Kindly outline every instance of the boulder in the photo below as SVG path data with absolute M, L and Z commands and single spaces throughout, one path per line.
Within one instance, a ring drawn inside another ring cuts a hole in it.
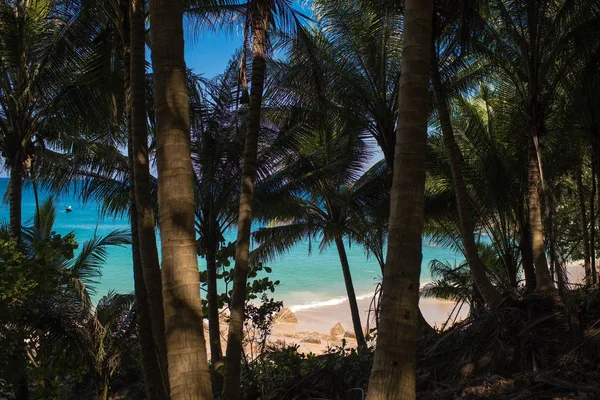
M 344 335 L 345 331 L 345 330 L 341 324 L 341 323 L 338 322 L 330 331 L 330 335 L 333 337 L 337 336 L 341 336 Z
M 314 334 L 303 338 L 302 340 L 301 338 L 301 342 L 304 343 L 321 344 L 321 340 L 318 335 L 314 335 Z
M 356 337 L 355 333 L 352 331 L 346 331 L 344 334 L 344 338 L 350 338 L 355 339 Z
M 286 308 L 282 308 L 274 317 L 274 323 L 298 323 L 297 317 L 295 315 L 290 309 Z

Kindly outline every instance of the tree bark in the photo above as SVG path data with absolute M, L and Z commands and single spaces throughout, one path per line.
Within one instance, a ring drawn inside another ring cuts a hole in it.
M 543 227 L 541 213 L 541 205 L 539 193 L 540 175 L 538 154 L 534 140 L 537 140 L 537 133 L 530 133 L 528 136 L 528 200 L 530 227 L 532 240 L 532 249 L 534 260 L 536 279 L 536 290 L 540 292 L 547 292 L 553 290 L 553 283 L 549 270 L 544 247 Z
M 154 210 L 151 198 L 150 173 L 149 164 L 146 101 L 145 56 L 145 9 L 144 0 L 132 0 L 130 12 L 130 92 L 133 178 L 134 182 L 139 244 L 139 252 L 144 283 L 150 310 L 150 317 L 152 325 L 152 332 L 159 356 L 160 365 L 164 382 L 164 386 L 168 395 L 168 379 L 165 330 L 161 274 L 155 232 L 155 221 Z
M 20 245 L 22 226 L 22 201 L 23 179 L 23 168 L 20 162 L 12 167 L 10 171 L 10 190 L 9 194 L 10 208 L 10 223 L 9 221 L 10 237 L 11 241 L 16 242 L 18 248 Z
M 579 211 L 579 220 L 582 240 L 584 259 L 584 267 L 586 283 L 591 283 L 591 275 L 590 252 L 590 245 L 589 240 L 586 208 L 585 199 L 585 192 L 583 184 L 581 167 L 576 172 L 575 177 L 577 188 Z
M 402 61 L 399 96 L 399 113 L 390 208 L 388 246 L 383 281 L 383 292 L 380 327 L 367 396 L 367 400 L 414 400 L 416 396 L 416 342 L 418 334 L 419 318 L 418 304 L 420 272 L 422 257 L 422 235 L 424 216 L 425 161 L 427 126 L 429 106 L 429 77 L 430 73 L 433 5 L 431 0 L 406 0 L 403 38 Z
M 474 234 L 472 211 L 465 181 L 461 171 L 462 155 L 456 141 L 447 105 L 447 101 L 437 63 L 437 59 L 434 54 L 433 61 L 431 79 L 433 92 L 444 141 L 448 156 L 448 161 L 453 179 L 463 245 L 465 249 L 466 257 L 475 283 L 486 304 L 492 309 L 498 308 L 504 300 L 500 292 L 491 282 L 486 273 L 485 267 L 479 256 Z
M 212 398 L 204 332 L 198 268 L 195 243 L 193 174 L 190 145 L 190 128 L 186 70 L 184 58 L 183 17 L 183 3 L 176 1 L 150 0 L 150 29 L 153 46 L 152 63 L 154 74 L 154 97 L 156 113 L 156 127 L 158 174 L 159 220 L 162 248 L 162 275 L 166 341 L 170 395 L 173 400 L 188 399 L 208 400 Z
M 245 141 L 238 223 L 238 231 L 231 304 L 231 310 L 226 353 L 226 364 L 222 400 L 238 400 L 241 396 L 240 382 L 243 327 L 245 311 L 246 292 L 250 238 L 253 208 L 254 186 L 257 164 L 258 139 L 260 128 L 261 109 L 266 65 L 265 61 L 267 46 L 268 10 L 272 8 L 260 3 L 254 11 L 252 27 L 253 41 L 253 55 L 250 99 L 248 109 L 248 124 Z M 268 2 L 273 0 L 264 0 Z
M 596 271 L 595 244 L 596 222 L 596 205 L 595 201 L 596 189 L 596 167 L 595 156 L 593 156 L 591 176 L 592 176 L 592 184 L 590 202 L 590 219 L 591 223 L 590 232 L 590 251 L 592 285 L 596 283 Z
M 153 330 L 150 316 L 151 312 L 149 307 L 147 293 L 144 282 L 143 273 L 139 251 L 139 241 L 137 215 L 135 203 L 132 202 L 130 208 L 132 243 L 132 252 L 134 272 L 134 280 L 138 328 L 138 334 L 141 350 L 143 370 L 146 387 L 146 395 L 148 400 L 155 400 L 168 399 L 167 392 L 164 382 L 159 360 L 159 353 L 152 334 Z
M 341 265 L 349 303 L 353 325 L 359 351 L 367 349 L 367 344 L 365 339 L 361 322 L 360 314 L 354 289 L 348 260 L 344 244 L 342 238 L 336 238 L 335 241 Z
M 136 182 L 134 167 L 133 146 L 132 111 L 132 92 L 130 76 L 131 58 L 131 50 L 129 37 L 123 37 L 124 87 L 126 106 L 126 115 L 128 131 L 128 146 L 130 193 L 130 218 L 132 241 L 132 257 L 134 277 L 134 288 L 137 312 L 138 334 L 140 345 L 144 378 L 146 386 L 146 395 L 149 400 L 162 400 L 168 398 L 168 391 L 165 391 L 164 376 L 161 370 L 159 355 L 153 334 L 153 328 L 147 292 L 143 274 L 139 243 L 138 212 L 135 196 Z
M 217 281 L 217 270 L 216 259 L 217 245 L 211 236 L 207 241 L 206 257 L 207 271 L 207 293 L 208 307 L 209 337 L 212 369 L 211 372 L 211 378 L 213 391 L 217 393 L 221 391 L 223 386 L 223 376 L 222 372 L 223 360 L 220 327 L 218 298 Z

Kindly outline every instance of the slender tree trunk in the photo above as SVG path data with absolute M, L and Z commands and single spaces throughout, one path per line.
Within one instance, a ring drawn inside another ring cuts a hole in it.
M 150 316 L 151 312 L 149 307 L 147 294 L 143 278 L 143 273 L 139 251 L 139 239 L 137 223 L 137 212 L 134 202 L 131 203 L 130 210 L 132 241 L 132 249 L 134 273 L 134 279 L 138 327 L 138 333 L 141 351 L 143 368 L 147 399 L 154 400 L 167 399 L 162 372 L 160 367 L 159 356 L 152 332 L 152 326 Z
M 221 340 L 218 299 L 217 280 L 217 271 L 216 258 L 217 246 L 214 239 L 210 238 L 207 242 L 206 258 L 207 270 L 207 293 L 208 307 L 209 337 L 212 369 L 211 372 L 211 377 L 213 392 L 218 393 L 221 391 L 223 384 L 223 376 L 222 372 L 223 360 Z
M 590 249 L 586 208 L 585 199 L 585 192 L 583 184 L 581 167 L 576 172 L 575 176 L 577 188 L 579 211 L 579 218 L 583 249 L 584 259 L 584 267 L 586 283 L 591 283 Z
M 541 213 L 541 205 L 539 193 L 540 176 L 538 155 L 534 141 L 537 140 L 537 133 L 531 133 L 528 137 L 528 201 L 530 225 L 532 240 L 532 249 L 534 260 L 536 279 L 536 290 L 542 292 L 546 292 L 553 289 L 553 283 L 549 270 L 544 247 L 543 227 Z
M 402 61 L 399 96 L 399 111 L 390 212 L 387 256 L 383 280 L 383 292 L 380 327 L 368 391 L 367 400 L 414 400 L 416 396 L 416 345 L 419 323 L 418 305 L 420 273 L 422 257 L 422 235 L 424 214 L 425 160 L 428 112 L 429 108 L 429 84 L 431 52 L 433 2 L 429 0 L 406 0 L 403 38 Z
M 596 220 L 596 205 L 595 201 L 596 189 L 596 168 L 595 155 L 592 164 L 592 169 L 591 173 L 592 179 L 592 183 L 590 203 L 590 218 L 591 222 L 590 233 L 590 250 L 591 270 L 592 284 L 596 284 L 596 269 L 595 246 Z
M 27 367 L 25 343 L 22 340 L 23 347 L 17 348 L 13 354 L 14 367 L 18 375 L 15 387 L 15 400 L 30 400 L 29 389 L 28 374 Z
M 467 260 L 475 283 L 486 304 L 492 309 L 498 308 L 503 301 L 503 296 L 491 282 L 486 274 L 485 267 L 479 256 L 474 234 L 474 227 L 470 203 L 466 185 L 461 169 L 462 155 L 456 142 L 441 78 L 438 69 L 437 58 L 433 55 L 432 75 L 431 79 L 434 97 L 441 125 L 443 138 L 453 179 L 463 245 L 465 249 Z
M 23 169 L 21 164 L 17 162 L 17 165 L 13 166 L 10 171 L 10 189 L 9 193 L 10 209 L 10 240 L 16 242 L 18 247 L 20 245 L 20 241 L 22 228 L 22 201 L 23 179 Z
M 184 51 L 183 26 L 183 3 L 178 1 L 150 0 L 150 29 L 153 46 L 152 63 L 154 74 L 154 97 L 156 113 L 156 125 L 158 173 L 159 220 L 162 248 L 162 275 L 166 341 L 170 395 L 173 400 L 188 399 L 212 399 L 205 341 L 195 238 L 194 213 L 193 169 L 191 159 L 189 109 Z
M 152 331 L 159 356 L 160 365 L 164 382 L 165 396 L 168 395 L 168 378 L 164 314 L 162 292 L 162 284 L 155 232 L 155 223 L 154 208 L 151 198 L 150 175 L 148 149 L 147 118 L 146 106 L 145 51 L 145 7 L 144 0 L 132 0 L 130 12 L 130 84 L 131 93 L 130 98 L 131 114 L 132 155 L 135 198 L 138 218 L 139 246 L 140 258 L 147 299 L 150 309 L 150 317 L 152 325 Z
M 353 327 L 356 337 L 358 347 L 361 351 L 367 349 L 367 344 L 364 335 L 360 317 L 360 314 L 354 289 L 348 260 L 344 244 L 342 238 L 336 238 L 335 241 L 343 273 L 345 285 L 351 312 Z
M 253 208 L 254 186 L 257 164 L 258 139 L 260 128 L 261 108 L 266 66 L 267 32 L 268 23 L 266 6 L 262 5 L 254 16 L 252 28 L 253 38 L 253 54 L 251 84 L 250 100 L 248 108 L 248 124 L 245 142 L 238 224 L 238 231 L 232 292 L 231 309 L 226 356 L 226 364 L 222 400 L 237 400 L 241 398 L 240 382 L 243 327 L 245 311 L 246 292 L 250 238 Z
M 535 269 L 533 259 L 533 252 L 531 244 L 531 233 L 525 216 L 525 212 L 523 202 L 519 202 L 518 207 L 516 210 L 517 214 L 520 231 L 519 249 L 521 253 L 521 260 L 524 273 L 527 292 L 531 292 L 535 291 L 536 286 Z
M 128 130 L 128 148 L 130 189 L 129 193 L 130 201 L 130 218 L 132 241 L 132 254 L 135 295 L 137 311 L 138 333 L 142 358 L 142 363 L 147 396 L 148 400 L 162 400 L 168 398 L 164 383 L 164 376 L 161 370 L 159 355 L 153 334 L 153 327 L 146 286 L 144 280 L 140 250 L 140 242 L 138 224 L 138 210 L 135 197 L 136 179 L 134 169 L 132 115 L 132 92 L 130 76 L 130 54 L 129 37 L 125 37 L 123 41 L 123 55 L 125 75 L 124 79 L 126 106 L 126 115 Z M 127 26 L 124 31 L 128 30 Z

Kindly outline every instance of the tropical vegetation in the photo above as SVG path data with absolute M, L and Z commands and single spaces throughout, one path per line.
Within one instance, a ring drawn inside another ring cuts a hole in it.
M 600 202 L 600 41 L 600 5 L 594 0 L 401 0 L 197 0 L 184 2 L 153 0 L 3 0 L 0 4 L 0 155 L 9 180 L 4 198 L 9 220 L 0 227 L 0 398 L 29 399 L 318 399 L 592 398 L 600 392 L 600 302 L 598 262 Z M 301 354 L 296 346 L 270 342 L 275 313 L 281 309 L 269 264 L 302 243 L 336 250 L 357 346 L 344 342 L 322 354 Z M 55 233 L 56 198 L 66 193 L 100 205 L 101 216 L 127 216 L 129 227 L 79 244 L 74 233 Z M 211 78 L 185 64 L 185 43 L 216 31 L 240 32 L 239 46 L 220 75 Z M 360 313 L 347 250 L 357 245 L 378 262 L 381 277 L 368 316 Z M 134 292 L 98 294 L 97 287 L 110 247 L 130 248 Z M 431 327 L 421 313 L 419 299 L 435 298 L 453 301 L 456 306 L 442 327 Z M 461 253 L 463 260 L 422 262 L 424 241 Z M 36 212 L 23 222 L 23 192 L 32 187 Z M 429 269 L 432 282 L 420 282 L 423 269 Z M 572 272 L 576 263 L 583 265 L 582 280 Z

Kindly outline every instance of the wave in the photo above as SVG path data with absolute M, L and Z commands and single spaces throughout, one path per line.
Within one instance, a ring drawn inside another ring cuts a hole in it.
M 299 311 L 332 306 L 338 305 L 347 302 L 348 300 L 347 296 L 341 296 L 319 301 L 310 301 L 300 304 L 292 305 L 288 308 L 294 313 Z M 375 293 L 371 292 L 357 295 L 357 300 L 371 299 Z M 421 282 L 421 288 L 432 281 L 425 280 Z
M 338 305 L 347 302 L 348 300 L 347 296 L 341 296 L 321 301 L 314 301 L 308 302 L 301 304 L 293 305 L 288 308 L 293 312 L 310 309 L 325 307 Z M 366 293 L 357 296 L 357 300 L 370 299 L 373 295 L 373 293 Z

